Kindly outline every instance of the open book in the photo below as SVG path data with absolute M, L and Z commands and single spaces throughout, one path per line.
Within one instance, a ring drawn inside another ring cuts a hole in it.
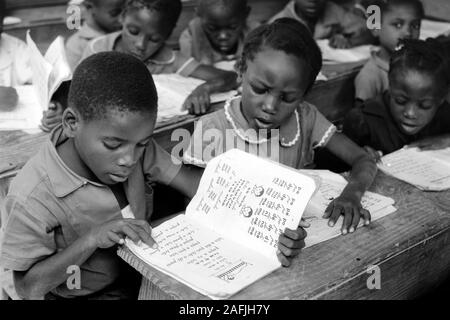
M 310 223 L 310 226 L 307 230 L 308 234 L 305 240 L 305 248 L 341 235 L 342 216 L 333 227 L 328 227 L 328 219 L 322 218 L 326 208 L 331 201 L 339 196 L 347 184 L 347 181 L 340 175 L 327 170 L 300 170 L 300 172 L 308 175 L 314 178 L 318 187 L 318 191 L 314 195 L 310 201 L 303 215 L 303 219 Z M 371 215 L 371 221 L 374 221 L 398 210 L 393 206 L 394 202 L 393 198 L 386 197 L 376 193 L 370 192 L 366 192 L 363 197 L 361 203 L 363 208 L 369 211 Z M 361 219 L 358 227 L 362 227 L 364 221 Z
M 47 110 L 51 98 L 63 81 L 71 80 L 72 74 L 66 58 L 63 38 L 59 35 L 49 47 L 44 57 L 32 39 L 28 30 L 26 37 L 30 59 L 30 66 L 32 73 L 32 85 L 28 85 L 15 87 L 19 98 L 18 104 L 13 111 L 0 113 L 0 130 L 14 130 L 37 129 L 39 126 L 43 111 Z
M 429 191 L 440 191 L 450 189 L 450 148 L 440 150 L 426 151 L 422 151 L 417 148 L 403 148 L 390 154 L 384 156 L 378 166 L 384 172 L 396 178 L 411 184 L 422 190 Z
M 156 75 L 153 75 L 153 77 L 158 94 L 158 107 L 157 122 L 161 122 L 176 116 L 188 114 L 188 110 L 184 110 L 182 107 L 184 102 L 191 92 L 205 81 L 190 77 L 186 77 L 176 74 L 160 74 Z M 210 98 L 212 104 L 213 103 L 224 101 L 236 95 L 237 91 L 233 90 L 228 92 L 212 94 Z
M 126 244 L 133 253 L 148 264 L 203 294 L 215 299 L 227 298 L 281 266 L 276 255 L 279 236 L 286 228 L 297 229 L 303 212 L 315 190 L 315 184 L 313 179 L 294 170 L 236 149 L 233 149 L 215 158 L 209 162 L 202 177 L 197 193 L 188 206 L 185 213 L 177 216 L 153 229 L 152 235 L 160 247 L 156 251 L 143 243 L 139 246 L 126 238 Z M 122 212 L 125 217 L 133 217 L 132 213 L 124 209 Z

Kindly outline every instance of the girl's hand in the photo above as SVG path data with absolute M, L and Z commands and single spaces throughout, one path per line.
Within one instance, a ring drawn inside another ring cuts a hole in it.
M 48 109 L 48 110 L 43 112 L 43 116 L 41 120 L 41 126 L 43 130 L 47 132 L 52 130 L 55 127 L 62 122 L 63 107 L 62 106 L 59 102 L 50 102 Z
M 380 162 L 383 155 L 384 154 L 380 151 L 377 151 L 374 149 L 368 146 L 364 146 L 364 150 L 369 154 L 371 158 L 375 160 L 375 162 Z
M 347 49 L 351 47 L 351 43 L 348 38 L 341 34 L 335 34 L 330 38 L 329 43 L 330 47 L 338 49 Z
M 437 150 L 444 149 L 450 147 L 450 134 L 446 135 L 444 135 L 426 138 L 413 143 L 407 146 L 409 148 L 417 147 L 422 150 L 426 151 L 427 150 Z
M 308 233 L 303 229 L 309 227 L 309 223 L 302 220 L 299 225 L 297 230 L 286 229 L 284 233 L 280 235 L 278 245 L 277 257 L 278 259 L 284 267 L 288 267 L 290 264 L 292 259 L 299 254 L 301 250 L 305 245 L 304 239 Z
M 18 102 L 18 95 L 16 90 L 12 87 L 6 87 L 0 86 L 0 111 L 12 111 L 16 106 Z
M 115 220 L 91 229 L 90 234 L 94 246 L 98 248 L 109 248 L 116 244 L 124 244 L 124 238 L 127 237 L 137 244 L 141 241 L 153 248 L 156 249 L 157 245 L 155 241 L 151 236 L 151 228 L 147 221 L 134 219 L 118 219 L 120 220 Z
M 343 194 L 337 198 L 332 201 L 328 206 L 325 211 L 323 218 L 329 219 L 328 226 L 333 227 L 341 214 L 345 215 L 342 225 L 341 231 L 343 235 L 354 232 L 359 224 L 360 218 L 362 216 L 364 220 L 364 224 L 366 225 L 370 224 L 371 217 L 369 211 L 365 209 L 361 206 L 360 198 L 352 193 Z
M 189 110 L 189 113 L 197 115 L 205 114 L 209 108 L 210 104 L 210 94 L 206 86 L 202 84 L 195 89 L 186 99 L 183 105 L 183 109 Z

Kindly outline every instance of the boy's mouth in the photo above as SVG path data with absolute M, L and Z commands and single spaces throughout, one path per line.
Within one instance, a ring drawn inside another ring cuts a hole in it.
M 128 175 L 118 175 L 110 173 L 108 175 L 111 180 L 115 182 L 120 183 L 126 181 L 128 179 Z

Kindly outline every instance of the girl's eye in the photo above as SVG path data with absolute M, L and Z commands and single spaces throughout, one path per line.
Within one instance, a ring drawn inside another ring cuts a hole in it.
M 420 28 L 420 24 L 413 24 L 411 27 L 415 30 L 419 30 Z
M 139 31 L 137 28 L 129 27 L 128 30 L 129 33 L 133 35 L 138 35 Z
M 397 104 L 402 105 L 406 104 L 406 99 L 400 98 L 395 98 L 394 100 Z
M 296 97 L 292 97 L 291 95 L 291 97 L 283 95 L 280 96 L 282 97 L 280 97 L 283 102 L 287 103 L 291 103 L 295 101 L 296 99 Z
M 103 141 L 104 146 L 108 149 L 113 150 L 118 149 L 120 147 L 120 143 L 104 142 Z
M 120 8 L 118 9 L 113 10 L 110 12 L 110 16 L 113 17 L 117 17 L 122 11 Z
M 394 26 L 399 29 L 402 28 L 403 24 L 402 26 L 402 23 L 395 23 Z
M 264 88 L 258 87 L 251 85 L 252 90 L 257 94 L 263 94 L 267 92 L 268 90 Z

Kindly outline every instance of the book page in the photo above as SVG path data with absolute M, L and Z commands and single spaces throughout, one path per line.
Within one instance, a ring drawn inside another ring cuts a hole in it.
M 153 77 L 158 94 L 158 108 L 157 121 L 159 122 L 176 116 L 188 114 L 188 110 L 184 110 L 182 107 L 184 102 L 191 92 L 205 81 L 190 77 L 186 77 L 176 74 L 160 74 L 156 75 L 153 75 Z M 232 91 L 221 93 L 215 93 L 210 96 L 211 103 L 215 103 L 224 101 L 236 95 L 237 91 L 233 90 Z
M 301 172 L 310 175 L 320 181 L 318 191 L 311 199 L 304 213 L 303 218 L 311 224 L 307 230 L 308 234 L 305 240 L 305 246 L 307 247 L 341 235 L 342 217 L 339 218 L 336 224 L 332 227 L 328 227 L 328 219 L 321 218 L 330 202 L 340 195 L 348 182 L 342 176 L 327 170 L 301 170 Z M 371 215 L 371 221 L 377 220 L 387 215 L 396 211 L 393 199 L 371 192 L 366 192 L 363 197 L 361 202 L 363 208 L 367 209 Z M 363 220 L 361 220 L 358 227 L 363 227 Z
M 435 21 L 424 19 L 421 21 L 420 34 L 420 39 L 424 40 L 430 37 L 434 38 L 440 35 L 450 35 L 450 22 L 445 22 Z
M 433 191 L 442 191 L 450 188 L 450 164 L 431 155 L 438 153 L 440 151 L 427 152 L 421 151 L 416 148 L 404 148 L 382 157 L 382 163 L 378 164 L 379 168 L 386 173 L 413 185 L 422 190 Z M 444 160 L 447 158 L 445 156 L 441 156 Z
M 39 128 L 43 110 L 38 100 L 35 87 L 32 85 L 26 85 L 24 86 L 19 86 L 15 87 L 18 95 L 18 104 L 12 111 L 4 112 L 0 112 L 0 130 L 26 130 Z
M 279 267 L 280 263 L 275 263 L 254 251 L 248 249 L 205 228 L 185 215 L 181 214 L 153 229 L 152 236 L 160 246 L 156 251 L 145 244 L 137 245 L 130 240 L 126 239 L 126 246 L 141 259 L 157 269 L 171 276 L 177 280 L 214 299 L 225 299 Z
M 296 230 L 304 210 L 316 187 L 313 179 L 298 172 L 298 171 L 236 149 L 232 149 L 210 161 L 204 172 L 196 195 L 186 209 L 186 215 L 225 237 L 230 237 L 239 244 L 255 250 L 276 261 L 276 254 L 279 236 L 287 228 Z

